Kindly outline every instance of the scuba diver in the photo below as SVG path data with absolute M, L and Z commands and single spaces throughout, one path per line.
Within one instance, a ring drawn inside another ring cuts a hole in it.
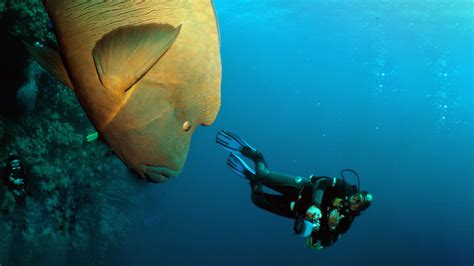
M 333 245 L 350 227 L 353 221 L 361 212 L 369 207 L 372 201 L 372 195 L 365 191 L 360 191 L 360 182 L 358 174 L 354 170 L 346 169 L 341 172 L 341 178 L 321 176 L 312 176 L 305 178 L 270 171 L 262 153 L 248 144 L 243 139 L 228 131 L 222 130 L 216 135 L 216 142 L 231 153 L 227 160 L 228 164 L 234 172 L 250 181 L 252 202 L 258 207 L 277 215 L 295 220 L 293 229 L 295 233 L 305 238 L 307 247 L 318 250 Z M 358 180 L 358 187 L 351 185 L 345 181 L 344 172 L 354 173 Z M 248 166 L 242 158 L 237 155 L 241 155 L 250 159 L 255 163 L 255 169 Z M 263 191 L 263 186 L 280 193 L 280 195 L 271 194 Z
M 5 168 L 2 174 L 3 183 L 8 187 L 13 194 L 17 202 L 23 202 L 26 195 L 26 171 L 21 161 L 18 156 L 14 154 L 10 154 Z

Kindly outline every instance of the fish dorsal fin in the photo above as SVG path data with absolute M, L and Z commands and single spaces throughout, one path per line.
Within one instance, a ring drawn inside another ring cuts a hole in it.
M 25 45 L 29 53 L 37 60 L 40 65 L 57 79 L 63 83 L 66 86 L 73 89 L 73 87 L 63 63 L 63 62 L 59 54 L 56 50 L 46 47 L 40 47 L 32 46 L 24 42 Z
M 168 24 L 158 24 L 154 23 L 137 26 L 125 26 L 112 31 L 104 36 L 96 45 L 93 50 L 93 57 L 100 80 L 104 87 L 118 94 L 123 94 L 130 88 L 162 57 L 175 41 L 179 33 L 181 26 L 176 28 Z

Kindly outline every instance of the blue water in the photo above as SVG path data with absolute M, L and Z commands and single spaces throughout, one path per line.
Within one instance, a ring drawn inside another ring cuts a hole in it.
M 166 184 L 147 186 L 147 209 L 149 217 L 143 227 L 128 238 L 127 247 L 109 261 L 129 265 L 149 264 L 172 265 L 468 265 L 474 264 L 473 149 L 473 1 L 399 0 L 348 1 L 296 0 L 250 1 L 215 0 L 221 30 L 223 73 L 221 110 L 215 124 L 196 130 L 186 166 L 182 175 Z M 231 172 L 225 163 L 228 153 L 214 143 L 215 135 L 221 129 L 228 129 L 240 135 L 263 152 L 272 170 L 304 176 L 312 174 L 338 176 L 341 169 L 350 168 L 357 170 L 361 176 L 361 186 L 375 195 L 373 205 L 356 220 L 350 230 L 331 248 L 317 252 L 306 248 L 302 239 L 292 234 L 292 221 L 265 212 L 252 205 L 248 182 Z

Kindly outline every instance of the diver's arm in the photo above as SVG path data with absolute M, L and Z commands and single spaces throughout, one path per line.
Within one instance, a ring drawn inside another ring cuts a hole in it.
M 18 186 L 23 184 L 24 183 L 23 179 L 19 178 L 18 179 L 14 179 L 13 181 L 13 185 L 14 184 Z
M 335 231 L 338 226 L 339 226 L 341 219 L 342 219 L 346 216 L 340 214 L 337 208 L 335 208 L 329 213 L 327 218 L 328 224 L 328 226 L 331 231 Z
M 253 150 L 249 148 L 244 147 L 241 152 L 245 156 L 253 160 L 255 164 L 256 180 L 258 182 L 265 186 L 269 187 L 278 191 L 278 187 L 292 187 L 300 189 L 306 184 L 310 184 L 310 181 L 297 176 L 281 173 L 275 172 L 270 170 L 261 152 L 257 150 Z
M 345 232 L 347 232 L 350 227 L 351 224 L 353 219 L 350 217 L 344 217 L 340 222 L 335 229 L 330 229 L 329 233 L 326 238 L 326 241 L 324 241 L 324 246 L 327 247 L 332 245 L 338 241 Z
M 23 179 L 21 178 L 14 178 L 14 177 L 10 175 L 9 178 L 10 182 L 11 182 L 15 185 L 22 185 L 23 183 Z

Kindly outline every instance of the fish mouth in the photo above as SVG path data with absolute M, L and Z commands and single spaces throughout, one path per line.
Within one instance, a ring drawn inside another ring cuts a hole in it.
M 144 175 L 149 182 L 156 183 L 162 183 L 166 182 L 172 177 L 176 177 L 179 173 L 180 172 L 164 167 L 159 167 L 147 166 Z

